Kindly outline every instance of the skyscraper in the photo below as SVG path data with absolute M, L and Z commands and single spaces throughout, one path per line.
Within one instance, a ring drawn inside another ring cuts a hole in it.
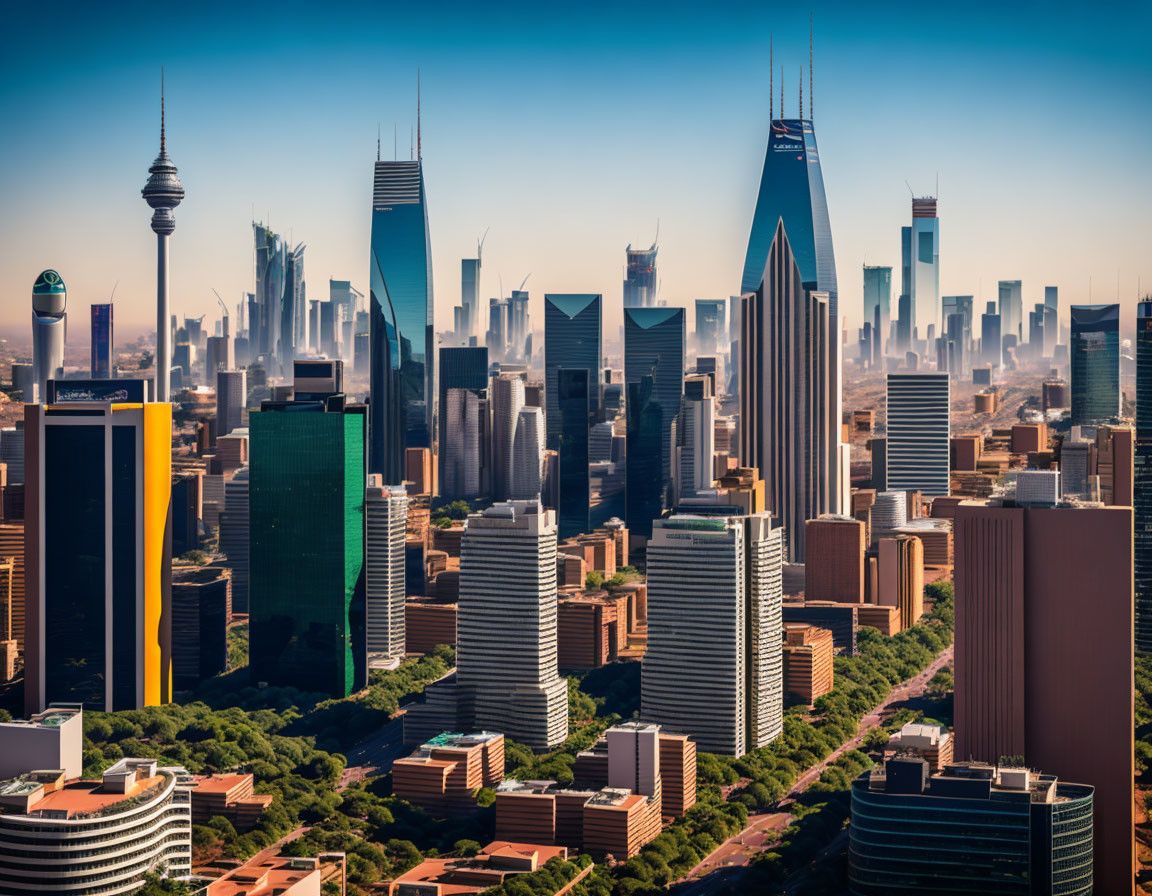
M 863 269 L 864 309 L 864 321 L 872 325 L 871 364 L 877 367 L 881 366 L 886 353 L 891 326 L 891 289 L 892 271 L 891 267 L 865 265 Z
M 886 484 L 890 490 L 920 491 L 926 495 L 941 496 L 950 494 L 950 378 L 948 373 L 890 373 L 887 377 L 887 407 Z
M 364 560 L 367 652 L 375 660 L 398 661 L 403 658 L 405 650 L 405 546 L 408 498 L 404 486 L 387 486 L 380 482 L 379 475 L 368 475 L 365 499 L 365 553 Z
M 827 294 L 807 288 L 792 251 L 784 220 L 780 220 L 758 288 L 745 298 L 741 342 L 741 462 L 759 469 L 765 481 L 768 509 L 783 522 L 786 562 L 804 562 L 804 521 L 840 511 L 838 483 L 840 417 L 830 357 L 836 350 Z
M 156 402 L 168 402 L 170 396 L 171 350 L 169 325 L 170 313 L 168 284 L 168 239 L 175 227 L 173 211 L 184 198 L 185 192 L 175 167 L 166 152 L 163 84 L 162 80 L 160 151 L 149 171 L 150 177 L 141 192 L 144 199 L 153 210 L 151 226 L 157 237 L 157 308 L 155 398 Z
M 534 500 L 541 497 L 544 479 L 545 427 L 543 409 L 533 406 L 520 407 L 513 438 L 511 478 L 509 484 L 509 495 L 511 499 Z
M 295 363 L 295 399 L 290 402 L 263 401 L 260 411 L 250 414 L 250 631 L 252 680 L 344 697 L 366 684 L 364 545 L 365 408 L 347 403 L 339 391 L 340 361 L 300 362 Z
M 1136 617 L 1136 647 L 1142 653 L 1152 653 L 1152 296 L 1145 296 L 1137 305 L 1136 350 L 1136 437 L 1134 467 L 1134 538 Z
M 111 379 L 111 352 L 113 341 L 113 306 L 109 303 L 104 304 L 92 304 L 91 309 L 91 377 L 95 379 Z
M 1022 291 L 1022 282 L 1018 280 L 1001 280 L 998 284 L 998 308 L 1002 323 L 1003 336 L 1015 336 L 1018 345 L 1024 342 L 1024 325 Z
M 722 300 L 697 299 L 695 303 L 696 349 L 698 356 L 714 356 L 728 351 L 727 329 L 725 323 L 726 302 Z
M 247 614 L 249 610 L 250 588 L 250 518 L 249 495 L 249 467 L 243 466 L 224 484 L 224 505 L 220 512 L 219 525 L 219 550 L 225 555 L 227 567 L 232 571 L 232 604 L 234 612 Z
M 941 311 L 939 277 L 939 219 L 937 213 L 937 199 L 933 197 L 912 198 L 912 220 L 909 249 L 912 255 L 907 263 L 910 273 L 910 284 L 914 321 L 915 339 L 928 339 L 930 326 L 939 334 L 941 327 Z
M 557 371 L 561 368 L 583 368 L 589 371 L 589 397 L 590 413 L 598 418 L 601 405 L 599 391 L 600 371 L 602 364 L 602 296 L 598 294 L 545 294 L 545 405 L 547 417 L 547 446 L 555 450 L 561 435 L 560 409 L 557 385 Z
M 216 437 L 226 436 L 243 425 L 243 413 L 247 400 L 247 370 L 220 370 L 215 373 L 216 391 Z
M 468 518 L 461 542 L 457 661 L 457 687 L 472 695 L 475 716 L 468 730 L 496 730 L 535 749 L 545 749 L 561 743 L 567 735 L 567 685 L 557 672 L 556 522 L 554 512 L 543 509 L 537 501 L 516 501 L 498 504 Z
M 479 290 L 481 266 L 481 255 L 479 251 L 475 259 L 461 259 L 461 319 L 457 335 L 462 343 L 467 344 L 471 337 L 475 336 L 479 320 Z
M 1003 757 L 1023 756 L 1025 765 L 1095 787 L 1095 891 L 1106 896 L 1132 893 L 1135 857 L 1133 835 L 1133 556 L 1132 509 L 1115 507 L 1019 507 L 960 504 L 954 518 L 956 609 L 955 650 L 955 754 L 994 764 Z
M 41 272 L 34 284 L 32 292 L 33 362 L 33 376 L 39 393 L 34 397 L 25 395 L 23 401 L 47 401 L 47 380 L 62 378 L 66 327 L 66 290 L 64 282 L 57 272 L 49 269 Z
M 698 492 L 712 488 L 715 447 L 715 401 L 712 393 L 710 377 L 698 375 L 686 378 L 679 419 L 676 450 L 677 472 L 675 479 L 676 502 L 694 497 Z
M 524 378 L 515 374 L 500 374 L 492 379 L 492 487 L 494 497 L 501 501 L 511 497 L 513 485 L 514 455 L 514 446 L 519 415 L 525 401 Z
M 1043 357 L 1051 358 L 1059 341 L 1058 324 L 1059 311 L 1058 298 L 1058 286 L 1044 286 L 1044 326 Z
M 25 406 L 25 506 L 26 634 L 25 705 L 28 712 L 39 712 L 52 702 L 84 702 L 89 708 L 111 711 L 164 704 L 171 699 L 171 408 L 170 404 L 108 401 Z M 145 381 L 117 381 L 142 399 Z
M 781 535 L 766 512 L 745 517 L 704 517 L 678 514 L 655 522 L 648 548 L 648 643 L 642 670 L 642 718 L 690 735 L 700 749 L 737 757 L 773 741 L 783 729 Z
M 1119 304 L 1104 305 L 1071 305 L 1070 359 L 1071 397 L 1071 421 L 1073 425 L 1101 423 L 1120 415 L 1120 399 Z
M 981 316 L 981 357 L 983 362 L 994 367 L 999 367 L 1002 362 L 1002 316 L 996 312 L 996 305 L 988 301 L 986 313 Z
M 448 406 L 448 392 L 453 389 L 467 390 L 475 396 L 473 403 L 477 421 L 479 425 L 479 401 L 487 399 L 488 379 L 488 353 L 486 348 L 481 346 L 444 346 L 439 349 L 439 390 L 437 438 L 439 449 L 439 481 L 443 492 L 446 480 L 448 462 L 458 454 L 462 447 L 460 442 L 449 439 Z M 455 400 L 456 423 L 461 424 L 460 413 L 467 413 L 468 400 L 462 395 Z M 479 494 L 480 483 L 478 478 L 469 489 L 467 495 L 462 492 L 451 497 L 473 497 Z M 472 438 L 465 435 L 466 429 L 457 430 L 457 437 Z M 453 489 L 458 490 L 465 487 L 458 479 Z M 480 472 L 480 458 L 477 454 L 476 477 Z M 483 431 L 486 439 L 489 427 L 485 426 Z
M 558 539 L 563 540 L 590 531 L 590 472 L 589 439 L 592 422 L 590 399 L 591 392 L 589 372 L 586 368 L 560 368 L 557 372 L 557 388 L 561 422 L 558 449 L 559 478 L 558 513 Z
M 649 249 L 634 249 L 629 244 L 626 249 L 626 270 L 623 285 L 623 304 L 624 308 L 637 307 L 655 307 L 658 287 L 656 260 L 658 249 L 656 241 Z
M 432 419 L 435 391 L 433 344 L 433 297 L 431 256 L 422 161 L 418 153 L 414 161 L 376 161 L 374 170 L 370 278 L 370 336 L 371 360 L 369 419 L 369 471 L 381 474 L 385 483 L 404 480 L 406 447 L 431 447 Z
M 625 381 L 627 389 L 626 520 L 630 532 L 645 537 L 651 532 L 652 521 L 672 506 L 672 482 L 673 422 L 678 414 L 683 390 L 685 351 L 685 314 L 683 308 L 631 308 L 624 308 L 625 352 Z

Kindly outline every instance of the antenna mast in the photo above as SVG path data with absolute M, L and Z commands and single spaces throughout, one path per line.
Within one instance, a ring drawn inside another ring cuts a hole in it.
M 774 73 L 774 59 L 773 36 L 770 32 L 770 87 L 769 91 L 770 95 L 770 124 L 774 117 L 774 94 L 773 90 L 774 86 L 772 82 Z
M 803 120 L 803 71 L 802 64 L 799 68 L 799 97 L 798 118 Z
M 421 119 L 420 74 L 420 70 L 418 67 L 418 77 L 417 92 L 418 96 L 417 133 L 417 160 L 422 159 L 421 142 Z
M 813 119 L 814 87 L 813 60 L 813 13 L 810 11 L 810 58 L 809 73 L 810 77 L 809 108 L 809 119 Z
M 381 129 L 378 121 L 378 128 L 377 151 L 377 161 L 381 161 Z

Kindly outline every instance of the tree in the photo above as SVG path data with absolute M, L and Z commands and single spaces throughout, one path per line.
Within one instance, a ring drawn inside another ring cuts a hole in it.
M 587 573 L 585 583 L 585 589 L 589 591 L 599 591 L 603 586 L 605 581 L 603 573 L 596 570 L 594 570 Z
M 482 848 L 480 843 L 474 840 L 466 839 L 460 839 L 454 844 L 454 848 L 461 856 L 470 857 L 477 855 Z

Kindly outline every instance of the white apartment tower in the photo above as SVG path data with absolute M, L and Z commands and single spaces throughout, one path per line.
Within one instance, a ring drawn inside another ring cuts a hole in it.
M 365 497 L 365 527 L 366 642 L 370 661 L 388 663 L 402 659 L 405 651 L 405 544 L 408 497 L 404 486 L 385 486 L 379 474 L 369 474 Z
M 512 457 L 513 463 L 509 497 L 520 500 L 533 500 L 540 497 L 542 488 L 545 445 L 545 416 L 542 408 L 531 406 L 520 408 L 514 435 Z

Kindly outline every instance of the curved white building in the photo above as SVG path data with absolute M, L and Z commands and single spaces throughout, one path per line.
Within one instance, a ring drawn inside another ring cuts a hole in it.
M 191 818 L 189 776 L 182 767 L 159 768 L 155 759 L 125 759 L 106 770 L 101 781 L 67 780 L 62 771 L 35 771 L 0 786 L 0 894 L 65 893 L 71 896 L 109 896 L 132 893 L 141 886 L 147 873 L 155 871 L 180 880 L 191 875 Z

